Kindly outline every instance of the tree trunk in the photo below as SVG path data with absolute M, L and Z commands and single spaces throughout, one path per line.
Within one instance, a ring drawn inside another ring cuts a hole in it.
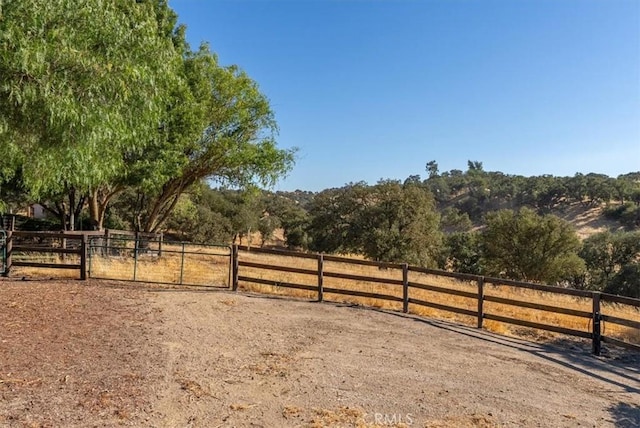
M 95 230 L 102 230 L 102 219 L 103 217 L 100 212 L 100 205 L 98 199 L 98 190 L 93 190 L 89 197 L 89 211 L 90 219 L 92 226 Z
M 72 188 L 68 190 L 69 206 L 68 204 L 69 212 L 69 226 L 68 230 L 73 231 L 75 230 L 75 208 L 76 204 L 75 195 L 75 190 L 76 189 Z
M 165 186 L 162 192 L 154 202 L 153 207 L 146 218 L 143 230 L 146 232 L 155 232 L 159 229 L 169 216 L 176 205 L 180 196 L 191 184 L 187 184 L 183 181 L 174 181 Z
M 76 229 L 80 226 L 81 216 L 82 211 L 86 200 L 86 196 L 82 195 L 78 201 L 74 209 L 75 226 Z
M 117 186 L 114 188 L 99 188 L 91 191 L 87 197 L 88 201 L 90 219 L 93 230 L 102 230 L 104 226 L 104 221 L 107 209 L 111 200 L 114 197 L 123 191 L 125 187 Z

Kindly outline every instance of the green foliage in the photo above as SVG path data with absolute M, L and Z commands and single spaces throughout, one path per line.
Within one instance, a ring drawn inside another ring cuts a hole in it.
M 404 185 L 397 181 L 387 180 L 380 182 L 374 186 L 368 186 L 364 183 L 351 184 L 342 188 L 324 191 L 317 195 L 310 208 L 311 221 L 308 230 L 311 240 L 311 250 L 323 252 L 361 253 L 374 260 L 406 262 L 424 266 L 435 266 L 441 242 L 441 234 L 439 230 L 439 216 L 435 209 L 435 202 L 428 189 L 411 181 Z
M 309 210 L 310 218 L 310 223 L 307 230 L 310 237 L 310 250 L 330 253 L 334 252 L 349 253 L 362 251 L 361 242 L 362 233 L 369 226 L 364 223 L 367 219 L 363 214 L 373 202 L 370 196 L 370 188 L 363 182 L 349 184 L 339 189 L 329 189 L 318 193 L 312 202 Z
M 181 240 L 202 243 L 215 244 L 230 243 L 240 228 L 244 229 L 244 225 L 240 224 L 235 214 L 243 207 L 234 205 L 241 200 L 234 191 L 214 190 L 203 184 L 194 188 L 191 193 L 182 195 L 167 221 L 167 227 L 172 234 Z
M 439 253 L 442 236 L 439 230 L 440 217 L 435 208 L 435 202 L 429 191 L 417 185 L 411 184 L 402 186 L 398 181 L 382 181 L 372 187 L 371 198 L 373 202 L 360 215 L 360 225 L 358 234 L 360 238 L 362 252 L 368 257 L 375 260 L 398 262 L 406 262 L 421 266 L 435 267 Z
M 524 188 L 525 192 L 524 202 L 536 208 L 541 212 L 548 213 L 554 208 L 566 202 L 567 192 L 566 180 L 560 177 L 556 177 L 549 175 L 539 176 L 527 178 Z
M 476 224 L 482 221 L 482 216 L 489 212 L 505 208 L 518 209 L 522 207 L 534 208 L 541 214 L 563 210 L 572 203 L 578 203 L 587 208 L 593 207 L 616 200 L 623 204 L 631 201 L 640 207 L 640 173 L 631 173 L 612 178 L 602 174 L 591 173 L 585 174 L 578 173 L 571 177 L 561 177 L 546 175 L 527 177 L 505 174 L 498 171 L 485 171 L 481 161 L 467 161 L 467 171 L 455 170 L 440 172 L 436 161 L 429 161 L 426 167 L 429 176 L 424 182 L 434 195 L 440 210 L 451 206 L 468 215 Z M 632 224 L 638 219 L 629 213 L 624 221 L 628 228 L 640 226 Z
M 633 281 L 629 279 L 630 272 L 634 272 L 632 266 L 639 264 L 640 252 L 640 232 L 602 232 L 591 236 L 584 241 L 580 254 L 586 264 L 588 275 L 587 283 L 588 287 L 597 290 L 618 290 L 622 292 L 627 289 L 632 290 Z
M 15 220 L 17 225 L 19 222 L 19 229 L 29 231 L 53 231 L 60 230 L 60 226 L 56 219 L 46 218 L 42 219 L 21 217 Z
M 0 147 L 2 170 L 21 165 L 26 186 L 33 195 L 64 191 L 71 187 L 87 190 L 116 176 L 123 165 L 122 151 L 143 148 L 149 135 L 158 125 L 165 90 L 174 78 L 173 70 L 179 60 L 170 40 L 158 34 L 158 23 L 153 5 L 149 2 L 142 3 L 104 0 L 21 0 L 3 2 L 0 20 Z
M 177 17 L 165 0 L 51 0 L 16 0 L 0 2 L 0 189 L 6 186 L 20 169 L 20 182 L 26 191 L 52 208 L 60 217 L 63 224 L 74 224 L 87 201 L 92 222 L 98 228 L 102 227 L 110 203 L 121 194 L 129 201 L 136 228 L 148 231 L 157 231 L 179 202 L 181 194 L 204 178 L 235 186 L 271 185 L 292 167 L 294 150 L 278 150 L 275 141 L 277 126 L 267 99 L 259 90 L 258 85 L 236 66 L 223 67 L 205 44 L 193 53 L 186 42 L 184 27 L 177 26 Z
M 22 178 L 22 168 L 20 167 L 15 170 L 11 171 L 5 175 L 0 174 L 0 213 L 7 212 L 15 212 L 21 208 L 29 205 L 32 201 L 28 194 L 28 190 L 24 187 L 24 182 Z
M 462 232 L 467 232 L 473 227 L 473 223 L 466 212 L 462 213 L 457 209 L 453 207 L 447 207 L 442 210 L 441 215 L 441 226 L 444 231 L 449 233 Z
M 227 244 L 232 240 L 231 224 L 230 220 L 218 212 L 214 211 L 207 207 L 198 205 L 196 208 L 195 221 L 193 227 L 188 231 L 187 240 L 191 242 L 210 244 Z
M 198 207 L 187 194 L 182 194 L 167 223 L 167 227 L 171 230 L 177 231 L 180 235 L 180 240 L 185 241 L 194 239 L 193 233 L 201 219 L 199 217 Z
M 604 216 L 607 218 L 619 221 L 621 225 L 622 225 L 628 229 L 632 229 L 640 227 L 640 205 L 638 205 L 633 202 L 627 202 L 617 205 L 613 205 L 611 204 L 607 205 L 603 212 Z
M 483 274 L 481 262 L 482 254 L 482 241 L 480 233 L 476 232 L 468 232 L 464 233 L 458 232 L 447 235 L 444 242 L 444 248 L 440 262 L 439 267 L 445 269 L 449 269 L 455 272 L 474 274 Z
M 268 194 L 264 199 L 264 207 L 269 216 L 274 216 L 278 219 L 283 230 L 286 244 L 289 248 L 299 248 L 304 249 L 308 248 L 309 242 L 307 231 L 309 223 L 309 214 L 303 207 L 305 203 L 310 204 L 313 195 L 308 192 L 295 192 L 289 193 L 279 192 L 275 194 Z
M 519 280 L 553 283 L 563 282 L 578 276 L 584 268 L 584 264 L 577 254 L 580 247 L 580 241 L 570 224 L 553 215 L 540 216 L 530 209 L 524 208 L 517 212 L 506 210 L 489 213 L 486 218 L 486 228 L 482 235 L 484 253 L 482 262 L 488 275 L 506 277 Z
M 274 215 L 265 214 L 259 219 L 258 224 L 258 229 L 261 235 L 261 246 L 263 246 L 267 240 L 271 239 L 276 229 L 278 229 L 281 225 L 280 219 Z
M 605 292 L 615 294 L 636 298 L 640 298 L 640 263 L 632 263 L 624 266 L 621 269 L 608 283 L 604 289 Z
M 143 229 L 153 231 L 160 227 L 168 214 L 174 207 L 180 194 L 199 181 L 205 179 L 214 180 L 219 183 L 236 187 L 249 187 L 255 185 L 269 186 L 289 171 L 293 164 L 295 150 L 278 150 L 275 140 L 277 129 L 273 113 L 267 99 L 259 90 L 258 85 L 236 66 L 224 67 L 219 65 L 216 56 L 210 52 L 207 46 L 203 45 L 200 50 L 186 55 L 185 63 L 186 77 L 195 108 L 196 123 L 202 123 L 200 133 L 195 139 L 177 138 L 167 140 L 164 146 L 169 150 L 158 150 L 152 164 L 177 165 L 177 170 L 147 181 L 147 187 L 139 189 L 151 196 L 139 214 L 143 219 Z M 184 135 L 178 131 L 175 135 Z M 178 123 L 185 123 L 181 118 Z M 187 114 L 179 113 L 188 118 Z
M 232 190 L 223 188 L 219 189 L 212 189 L 202 183 L 199 190 L 199 194 L 195 199 L 198 206 L 202 206 L 216 214 L 216 218 L 224 218 L 225 242 L 229 240 L 235 240 L 238 236 L 243 237 L 249 235 L 252 230 L 256 230 L 262 210 L 260 202 L 259 193 L 253 190 L 245 191 Z
M 434 160 L 427 162 L 426 167 L 426 171 L 427 171 L 429 175 L 429 179 L 435 178 L 439 176 L 439 170 L 438 163 Z

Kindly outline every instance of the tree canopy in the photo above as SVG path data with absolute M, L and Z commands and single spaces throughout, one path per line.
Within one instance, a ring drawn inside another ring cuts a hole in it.
M 206 44 L 193 52 L 185 41 L 185 28 L 177 25 L 177 17 L 165 0 L 124 1 L 120 0 L 10 0 L 0 4 L 0 182 L 5 183 L 18 177 L 33 201 L 38 201 L 60 217 L 63 227 L 73 227 L 79 214 L 87 205 L 94 228 L 101 228 L 109 203 L 128 189 L 137 194 L 136 208 L 137 228 L 155 232 L 168 217 L 186 190 L 204 178 L 236 186 L 271 185 L 292 167 L 295 150 L 282 150 L 276 146 L 277 125 L 268 100 L 251 78 L 237 66 L 222 66 Z
M 540 216 L 530 209 L 524 208 L 516 212 L 509 210 L 502 210 L 488 214 L 486 218 L 486 228 L 482 234 L 484 266 L 487 274 L 493 276 L 505 276 L 513 279 L 554 283 L 570 279 L 583 272 L 584 264 L 577 254 L 580 244 L 577 234 L 570 224 L 556 216 L 550 215 Z
M 144 148 L 147 136 L 158 127 L 162 105 L 167 91 L 175 77 L 174 70 L 180 59 L 169 38 L 159 34 L 157 17 L 152 2 L 93 0 L 11 0 L 3 2 L 0 20 L 0 148 L 4 173 L 10 176 L 13 166 L 21 165 L 25 186 L 36 196 L 72 187 L 87 190 L 116 176 L 123 167 L 122 151 Z
M 361 253 L 374 260 L 408 262 L 424 266 L 435 266 L 442 237 L 439 227 L 440 215 L 435 209 L 435 202 L 432 195 L 424 186 L 409 181 L 404 184 L 393 180 L 382 180 L 372 187 L 362 183 L 351 184 L 339 189 L 333 189 L 322 192 L 315 197 L 310 208 L 311 221 L 308 228 L 311 249 L 324 252 Z

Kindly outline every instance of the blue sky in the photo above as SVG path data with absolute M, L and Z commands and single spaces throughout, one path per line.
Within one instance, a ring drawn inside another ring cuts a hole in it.
M 362 180 L 373 183 L 382 178 L 403 179 L 416 173 L 426 177 L 425 163 L 436 159 L 442 171 L 466 168 L 467 160 L 483 161 L 485 169 L 525 175 L 572 175 L 577 172 L 600 172 L 611 176 L 640 170 L 640 1 L 636 0 L 182 0 L 168 0 L 186 26 L 188 39 L 194 49 L 205 40 L 218 55 L 222 64 L 236 64 L 248 72 L 271 101 L 280 129 L 279 146 L 299 148 L 295 169 L 276 186 L 275 190 L 320 190 Z

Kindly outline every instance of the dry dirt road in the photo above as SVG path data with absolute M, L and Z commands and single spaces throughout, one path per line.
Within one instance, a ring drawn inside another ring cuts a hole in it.
M 542 344 L 501 336 L 445 322 L 339 304 L 319 303 L 218 291 L 156 289 L 138 285 L 98 281 L 1 281 L 0 286 L 0 426 L 23 427 L 149 426 L 154 427 L 368 427 L 372 426 L 481 427 L 635 427 L 640 426 L 640 355 L 592 358 L 585 343 Z

